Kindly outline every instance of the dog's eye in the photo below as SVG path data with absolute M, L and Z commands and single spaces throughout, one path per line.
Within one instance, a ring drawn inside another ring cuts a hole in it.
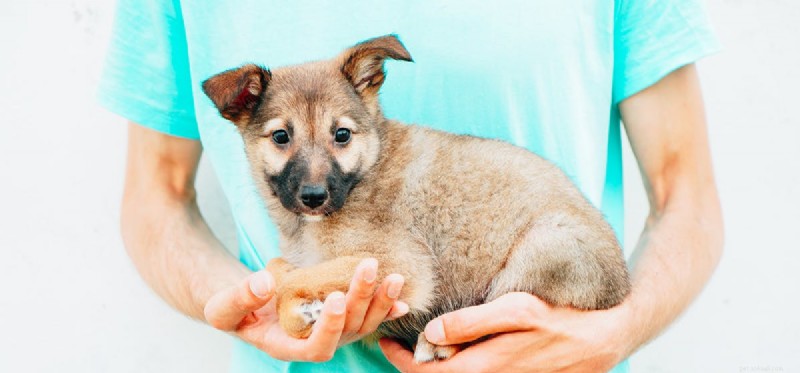
M 340 144 L 344 144 L 348 142 L 350 140 L 351 136 L 351 131 L 348 129 L 344 128 L 340 128 L 336 130 L 334 138 L 335 142 L 339 143 Z
M 281 145 L 287 144 L 289 141 L 289 136 L 286 130 L 277 130 L 272 133 L 272 138 L 275 143 Z

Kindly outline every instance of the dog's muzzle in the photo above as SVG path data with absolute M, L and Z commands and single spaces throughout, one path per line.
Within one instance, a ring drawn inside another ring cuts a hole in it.
M 306 185 L 301 187 L 300 194 L 300 199 L 303 204 L 308 207 L 312 209 L 316 208 L 324 204 L 328 198 L 328 192 L 326 188 L 322 186 L 318 185 Z

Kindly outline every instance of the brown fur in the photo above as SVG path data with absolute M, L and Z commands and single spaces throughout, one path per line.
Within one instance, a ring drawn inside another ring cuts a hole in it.
M 331 60 L 280 68 L 271 73 L 253 65 L 222 73 L 204 82 L 204 89 L 225 117 L 231 119 L 242 133 L 253 175 L 279 231 L 283 260 L 269 264 L 278 279 L 278 301 L 281 323 L 291 335 L 306 337 L 312 327 L 296 314 L 297 305 L 326 297 L 331 291 L 346 291 L 356 265 L 361 258 L 374 257 L 380 262 L 379 276 L 399 272 L 406 280 L 400 299 L 410 304 L 410 314 L 382 325 L 378 335 L 398 337 L 413 346 L 428 321 L 443 313 L 489 301 L 511 291 L 531 292 L 553 305 L 602 310 L 620 303 L 630 289 L 626 265 L 612 229 L 558 168 L 529 151 L 500 141 L 452 134 L 384 119 L 378 103 L 378 89 L 385 78 L 382 61 L 387 58 L 412 60 L 395 36 L 385 36 L 359 44 Z M 293 195 L 301 185 L 325 185 L 331 197 L 316 210 L 305 206 Z M 263 80 L 256 105 L 232 91 L 251 89 Z M 334 143 L 334 132 L 343 126 L 353 130 L 350 142 L 344 145 Z M 292 142 L 281 146 L 273 142 L 270 134 L 280 129 L 290 131 Z M 346 203 L 335 205 L 336 194 L 345 193 Z

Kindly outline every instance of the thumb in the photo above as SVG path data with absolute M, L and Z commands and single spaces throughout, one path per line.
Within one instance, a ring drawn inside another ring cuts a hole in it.
M 442 315 L 428 323 L 424 331 L 425 337 L 429 342 L 439 345 L 447 345 L 458 344 L 473 341 L 484 336 L 500 333 L 518 331 L 531 329 L 534 324 L 537 312 L 544 304 L 541 300 L 527 293 L 510 293 L 500 297 L 493 301 L 485 304 L 465 308 Z
M 247 276 L 239 285 L 234 285 L 219 292 L 212 296 L 207 303 L 204 310 L 204 315 L 208 323 L 218 329 L 225 331 L 234 331 L 248 315 L 266 305 L 274 295 L 274 279 L 268 271 L 263 270 Z

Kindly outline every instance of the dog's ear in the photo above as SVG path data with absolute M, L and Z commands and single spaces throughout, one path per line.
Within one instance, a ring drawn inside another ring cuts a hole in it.
M 239 126 L 247 123 L 252 117 L 263 98 L 263 94 L 271 77 L 270 71 L 262 67 L 253 64 L 249 64 L 238 68 L 225 71 L 214 76 L 202 83 L 203 91 L 213 102 L 222 116 Z
M 409 53 L 400 41 L 396 35 L 386 35 L 362 42 L 346 50 L 340 55 L 341 71 L 347 80 L 351 83 L 358 94 L 366 100 L 377 98 L 377 93 L 385 78 L 384 61 L 388 58 L 406 61 L 413 61 Z

